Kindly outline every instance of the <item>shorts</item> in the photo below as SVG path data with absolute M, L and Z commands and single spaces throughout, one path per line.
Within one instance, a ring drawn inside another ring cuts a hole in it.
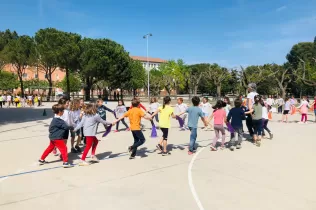
M 66 131 L 63 137 L 63 139 L 67 140 L 69 137 L 69 131 Z
M 209 117 L 209 113 L 202 112 L 204 118 L 205 117 Z
M 162 130 L 163 136 L 163 140 L 166 140 L 167 142 L 168 137 L 168 133 L 169 129 L 167 128 L 159 128 Z
M 81 136 L 81 130 L 80 129 L 75 132 L 74 131 L 70 131 L 71 137 L 80 136 Z
M 284 110 L 283 113 L 283 115 L 285 115 L 289 114 L 289 110 Z

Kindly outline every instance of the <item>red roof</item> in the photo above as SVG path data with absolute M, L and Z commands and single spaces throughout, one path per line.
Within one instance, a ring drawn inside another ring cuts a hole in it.
M 158 58 L 152 58 L 148 57 L 148 61 L 154 63 L 163 63 L 168 61 Z M 130 56 L 132 59 L 141 61 L 146 62 L 147 62 L 147 57 L 137 56 Z

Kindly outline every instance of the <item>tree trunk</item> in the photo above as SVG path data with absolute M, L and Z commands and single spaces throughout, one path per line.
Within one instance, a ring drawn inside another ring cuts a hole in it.
M 87 78 L 86 79 L 86 85 L 84 89 L 85 93 L 85 100 L 90 101 L 90 97 L 91 85 L 92 87 L 91 82 L 89 77 Z
M 197 95 L 198 85 L 197 85 L 195 86 L 194 87 L 194 95 Z
M 21 95 L 24 99 L 24 86 L 22 77 L 19 77 L 21 89 Z
M 133 92 L 133 97 L 136 97 L 136 89 L 134 87 Z
M 218 97 L 221 97 L 221 84 L 217 85 L 217 93 Z
M 52 95 L 52 87 L 53 85 L 51 80 L 48 80 L 49 86 L 48 94 L 47 99 L 47 101 L 50 101 L 51 93 Z
M 281 88 L 282 98 L 284 99 L 286 95 L 286 89 L 285 88 Z
M 69 74 L 69 70 L 70 69 L 66 68 L 66 78 L 67 92 L 67 96 L 69 100 L 70 98 L 70 87 Z

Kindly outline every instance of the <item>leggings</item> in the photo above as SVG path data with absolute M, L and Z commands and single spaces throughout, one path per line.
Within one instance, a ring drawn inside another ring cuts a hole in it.
M 271 130 L 267 127 L 269 120 L 267 119 L 262 119 L 263 124 L 262 135 L 264 136 L 265 135 L 264 130 L 265 130 L 269 133 L 271 133 Z
M 91 155 L 94 156 L 95 154 L 96 148 L 98 144 L 98 138 L 97 140 L 96 136 L 86 136 L 86 146 L 82 155 L 81 161 L 82 160 L 84 161 L 91 147 L 92 147 L 92 150 Z
M 301 120 L 302 122 L 306 122 L 307 120 L 307 114 L 303 114 L 302 112 Z
M 159 119 L 158 114 L 154 116 L 154 117 L 157 123 L 158 121 L 159 123 Z M 152 126 L 154 126 L 154 122 L 152 119 L 151 122 Z M 150 116 L 151 115 L 155 112 L 149 112 Z
M 123 118 L 121 121 L 125 126 L 127 129 L 128 127 L 128 126 Z M 119 128 L 119 125 L 120 121 L 118 121 L 116 125 L 116 130 L 120 129 Z
M 222 144 L 226 143 L 225 142 L 225 130 L 223 125 L 216 125 L 215 123 L 214 128 L 216 137 L 214 138 L 213 142 L 213 146 L 216 146 L 217 141 L 219 140 L 220 134 L 219 135 L 220 131 L 222 135 Z
M 61 157 L 62 155 L 63 162 L 68 162 L 68 158 L 67 147 L 63 139 L 61 140 L 51 140 L 49 145 L 42 155 L 41 158 L 41 160 L 45 160 L 46 157 L 53 151 L 56 146 L 61 153 Z

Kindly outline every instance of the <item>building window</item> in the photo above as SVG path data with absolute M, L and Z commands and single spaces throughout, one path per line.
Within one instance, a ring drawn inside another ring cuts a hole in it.
M 38 79 L 38 74 L 34 74 L 34 78 L 37 79 Z
M 27 73 L 23 73 L 22 77 L 25 78 L 27 78 Z

